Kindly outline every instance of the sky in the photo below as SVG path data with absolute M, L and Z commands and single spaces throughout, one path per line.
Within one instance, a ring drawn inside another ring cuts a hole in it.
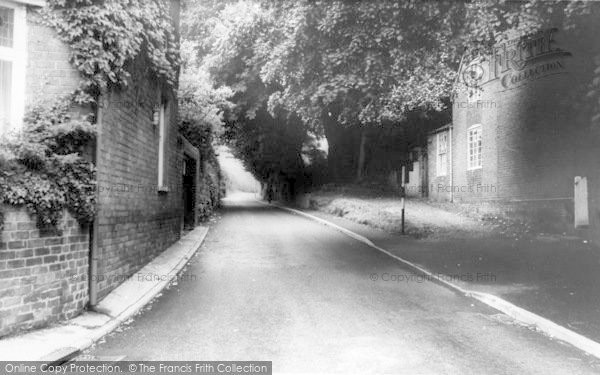
M 218 159 L 224 176 L 226 180 L 227 192 L 228 195 L 239 192 L 247 192 L 256 193 L 260 192 L 260 184 L 251 173 L 246 170 L 240 160 L 234 157 L 229 148 L 222 146 L 218 148 Z

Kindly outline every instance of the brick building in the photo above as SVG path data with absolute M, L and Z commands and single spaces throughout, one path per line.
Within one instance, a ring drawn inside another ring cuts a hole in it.
M 428 162 L 428 196 L 433 200 L 472 204 L 474 209 L 527 217 L 544 229 L 573 232 L 575 222 L 588 235 L 600 240 L 598 227 L 600 216 L 598 176 L 600 169 L 597 164 L 600 155 L 597 134 L 592 125 L 593 107 L 585 98 L 595 66 L 591 45 L 593 39 L 572 31 L 549 28 L 528 36 L 518 37 L 496 46 L 493 55 L 463 64 L 459 73 L 460 82 L 453 103 L 453 122 L 430 133 L 427 144 Z M 580 25 L 582 29 L 600 31 L 600 25 Z M 589 194 L 586 198 L 585 180 L 579 177 L 586 177 Z
M 51 322 L 73 317 L 89 304 L 94 305 L 180 237 L 184 219 L 183 156 L 198 165 L 197 154 L 188 146 L 184 151 L 184 141 L 177 131 L 177 100 L 174 88 L 149 74 L 143 57 L 139 56 L 131 65 L 132 83 L 123 91 L 113 91 L 100 98 L 97 119 L 98 136 L 95 153 L 98 183 L 98 213 L 91 227 L 82 227 L 66 213 L 57 230 L 50 233 L 41 232 L 35 226 L 35 220 L 23 208 L 3 206 L 4 222 L 0 229 L 0 337 L 20 330 L 44 326 Z M 41 23 L 38 10 L 46 1 L 36 0 L 0 0 L 0 133 L 18 130 L 27 107 L 41 99 L 50 99 L 72 93 L 80 83 L 79 73 L 69 62 L 70 48 L 61 42 L 55 32 Z M 179 0 L 171 0 L 171 16 L 178 31 Z
M 145 76 L 144 61 L 140 58 L 134 64 L 131 86 L 125 91 L 111 93 L 103 98 L 97 125 L 100 131 L 97 142 L 98 216 L 95 222 L 92 244 L 92 275 L 98 275 L 97 284 L 92 286 L 92 304 L 103 298 L 107 293 L 173 243 L 179 239 L 182 227 L 183 208 L 182 193 L 182 143 L 177 130 L 177 100 L 172 89 Z

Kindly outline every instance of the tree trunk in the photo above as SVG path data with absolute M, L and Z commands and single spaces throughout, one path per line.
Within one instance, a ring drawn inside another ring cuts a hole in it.
M 360 141 L 358 161 L 356 173 L 356 177 L 357 183 L 363 179 L 363 174 L 365 167 L 366 150 L 367 136 L 367 132 L 364 128 L 361 131 L 361 137 Z

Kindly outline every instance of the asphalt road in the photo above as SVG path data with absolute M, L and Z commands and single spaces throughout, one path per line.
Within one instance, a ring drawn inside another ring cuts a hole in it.
M 229 200 L 211 229 L 204 244 L 182 275 L 178 283 L 167 290 L 130 323 L 85 354 L 81 359 L 122 358 L 126 360 L 272 360 L 275 373 L 290 372 L 312 373 L 469 374 L 590 374 L 600 371 L 598 363 L 578 351 L 523 327 L 512 324 L 500 314 L 433 283 L 419 279 L 391 258 L 330 228 L 284 211 L 252 201 Z

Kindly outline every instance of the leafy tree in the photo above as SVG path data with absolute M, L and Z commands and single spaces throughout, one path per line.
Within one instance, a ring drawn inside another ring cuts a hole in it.
M 88 116 L 75 115 L 70 110 L 69 102 L 59 99 L 51 103 L 39 103 L 29 110 L 24 120 L 24 130 L 16 136 L 0 138 L 0 203 L 27 207 L 29 211 L 36 215 L 40 228 L 54 227 L 58 222 L 64 209 L 69 210 L 73 216 L 83 224 L 91 222 L 96 211 L 95 202 L 96 179 L 94 166 L 85 156 L 86 147 L 95 140 L 96 131 Z
M 298 116 L 291 112 L 283 110 L 268 111 L 268 97 L 276 90 L 275 86 L 266 84 L 260 77 L 261 55 L 257 53 L 255 42 L 268 39 L 266 34 L 272 21 L 272 14 L 256 3 L 247 1 L 228 5 L 221 10 L 211 38 L 213 42 L 211 53 L 202 59 L 205 69 L 210 72 L 215 84 L 226 86 L 232 90 L 233 95 L 228 99 L 234 104 L 225 111 L 225 126 L 224 139 L 234 146 L 234 154 L 242 160 L 247 168 L 263 183 L 275 184 L 290 191 L 304 182 L 303 145 L 307 137 L 306 129 Z
M 232 114 L 236 121 L 253 120 L 266 101 L 268 112 L 272 116 L 278 113 L 301 117 L 307 132 L 324 133 L 329 143 L 329 159 L 332 175 L 343 168 L 340 155 L 350 147 L 358 180 L 362 177 L 369 134 L 376 136 L 384 124 L 408 125 L 416 111 L 419 118 L 439 118 L 438 113 L 446 113 L 461 61 L 487 54 L 496 43 L 552 25 L 560 25 L 566 28 L 580 28 L 580 19 L 598 19 L 598 7 L 589 2 L 551 2 L 536 0 L 517 2 L 505 0 L 452 2 L 448 1 L 429 2 L 384 0 L 363 2 L 312 0 L 270 2 L 257 0 L 240 2 L 219 7 L 208 39 L 212 47 L 206 57 L 212 76 L 218 84 L 230 86 L 235 93 Z M 600 108 L 598 100 L 600 76 L 593 81 L 589 94 Z M 359 141 L 346 141 L 350 135 Z
M 461 49 L 457 35 L 461 27 L 460 13 L 465 7 L 451 2 L 400 2 L 383 0 L 371 2 L 323 1 L 281 2 L 271 6 L 276 22 L 269 34 L 272 41 L 259 43 L 258 50 L 263 53 L 261 78 L 268 83 L 282 87 L 270 97 L 271 108 L 280 106 L 300 114 L 308 125 L 324 130 L 330 145 L 330 158 L 334 164 L 341 139 L 352 128 L 359 128 L 360 140 L 357 145 L 356 179 L 361 179 L 364 167 L 367 139 L 370 129 L 387 121 L 400 123 L 409 111 L 420 108 L 426 113 L 431 109 L 440 110 L 444 108 L 443 99 L 448 96 L 456 76 Z
M 194 44 L 188 41 L 183 41 L 181 51 L 182 57 L 186 62 L 182 68 L 178 93 L 179 125 L 179 131 L 190 143 L 199 149 L 203 182 L 197 188 L 201 190 L 196 203 L 203 219 L 207 219 L 216 206 L 220 203 L 222 178 L 215 150 L 215 139 L 222 133 L 224 121 L 223 112 L 232 105 L 227 99 L 232 95 L 231 91 L 225 87 L 219 89 L 215 89 L 207 72 L 198 65 L 197 52 Z

